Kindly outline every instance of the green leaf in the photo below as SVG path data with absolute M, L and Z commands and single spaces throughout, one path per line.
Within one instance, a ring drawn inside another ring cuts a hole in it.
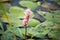
M 31 34 L 31 36 L 40 37 L 38 38 L 42 38 L 51 30 L 46 31 L 48 30 L 42 29 L 44 30 L 40 30 L 32 28 L 30 30 L 29 28 L 28 35 Z M 41 28 L 40 27 L 40 29 L 41 29 Z
M 48 20 L 44 22 L 41 24 L 47 27 L 53 27 L 53 22 L 52 21 L 48 21 Z
M 15 7 L 11 7 L 9 10 L 10 14 L 8 15 L 12 15 L 19 18 L 24 18 L 25 16 L 25 12 L 24 14 L 25 10 L 22 8 L 18 7 L 14 6 Z M 31 17 L 31 19 L 34 15 L 32 11 Z
M 52 12 L 55 12 L 51 14 L 60 15 L 60 11 L 58 10 Z
M 14 40 L 14 34 L 7 32 L 6 32 L 1 36 L 1 40 Z
M 9 31 L 13 33 L 13 34 L 22 38 L 24 38 L 23 33 L 25 31 L 22 31 L 18 28 L 14 27 L 12 28 L 8 28 Z
M 34 9 L 37 7 L 36 3 L 35 3 L 28 1 L 20 1 L 19 4 L 24 7 L 27 7 L 33 10 Z
M 41 15 L 47 20 L 51 21 L 55 23 L 60 23 L 60 12 L 58 11 L 54 11 L 54 13 L 45 12 L 40 11 L 37 12 Z M 44 12 L 45 13 L 45 17 L 44 14 Z
M 36 27 L 33 27 L 28 30 L 28 35 L 31 34 L 33 36 L 37 37 L 42 38 L 51 31 L 51 27 L 53 27 L 53 23 L 48 21 L 46 21 L 42 23 L 37 25 Z
M 54 18 L 51 20 L 55 23 L 60 23 L 60 11 L 54 11 L 53 15 L 54 13 Z
M 55 28 L 48 34 L 50 38 L 54 38 L 58 40 L 60 40 L 60 34 L 59 30 L 60 32 L 60 27 L 55 26 L 57 27 Z
M 51 21 L 53 18 L 52 16 L 54 15 L 48 12 L 39 11 L 37 12 L 41 15 L 47 20 Z M 45 13 L 45 17 L 44 15 Z
M 10 19 L 11 22 L 14 27 L 24 26 L 23 25 L 23 21 L 19 19 L 21 18 L 24 18 L 25 14 L 24 13 L 24 9 L 21 9 L 23 8 L 13 6 L 13 7 L 10 8 L 9 11 L 11 13 L 7 14 Z
M 9 15 L 10 20 L 12 24 L 14 27 L 18 27 L 23 26 L 23 20 L 19 20 L 21 19 L 16 17 L 17 16 L 10 15 L 12 16 Z
M 19 7 L 14 7 L 16 6 L 12 7 L 9 9 L 10 14 L 8 15 L 12 15 L 20 18 L 25 16 L 24 11 L 24 9 Z
M 27 24 L 30 26 L 34 27 L 39 24 L 40 24 L 40 22 L 34 19 L 30 19 L 29 23 Z

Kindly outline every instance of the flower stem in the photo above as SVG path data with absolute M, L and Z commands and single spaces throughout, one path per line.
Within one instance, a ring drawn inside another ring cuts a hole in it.
M 25 29 L 24 40 L 28 40 L 26 39 L 27 31 L 27 27 L 25 27 Z

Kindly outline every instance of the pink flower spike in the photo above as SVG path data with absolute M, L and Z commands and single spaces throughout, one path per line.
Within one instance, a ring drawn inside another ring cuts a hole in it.
M 23 23 L 26 27 L 28 25 L 29 17 L 29 15 L 25 16 L 25 17 L 23 21 Z
M 25 15 L 31 15 L 32 12 L 29 8 L 25 10 Z
M 32 12 L 30 9 L 26 9 L 25 11 L 25 15 L 26 15 L 23 21 L 24 26 L 26 27 L 28 24 L 30 16 Z

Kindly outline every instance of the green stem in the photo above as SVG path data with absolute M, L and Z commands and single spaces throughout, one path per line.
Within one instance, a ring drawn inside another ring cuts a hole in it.
M 28 40 L 26 39 L 27 31 L 27 27 L 25 25 L 25 29 L 24 40 Z

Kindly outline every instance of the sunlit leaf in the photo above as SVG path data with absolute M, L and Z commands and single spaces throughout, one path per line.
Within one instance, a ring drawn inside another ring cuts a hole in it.
M 18 3 L 20 4 L 20 5 L 24 7 L 27 7 L 33 10 L 34 9 L 37 7 L 36 3 L 35 3 L 28 1 L 22 1 Z
M 24 11 L 24 9 L 19 7 L 12 7 L 9 9 L 10 15 L 12 15 L 20 18 L 25 16 Z
M 10 13 L 8 15 L 11 21 L 12 25 L 16 27 L 23 26 L 23 22 L 24 21 L 20 20 L 20 18 L 24 18 L 25 14 L 24 13 L 24 9 L 23 9 L 19 7 L 11 7 L 9 10 Z
M 34 19 L 30 19 L 29 23 L 27 24 L 30 26 L 34 27 L 39 24 L 40 24 L 40 22 Z
M 17 17 L 12 15 L 8 15 L 12 24 L 14 27 L 18 27 L 23 26 L 23 20 L 19 20 L 21 19 Z

